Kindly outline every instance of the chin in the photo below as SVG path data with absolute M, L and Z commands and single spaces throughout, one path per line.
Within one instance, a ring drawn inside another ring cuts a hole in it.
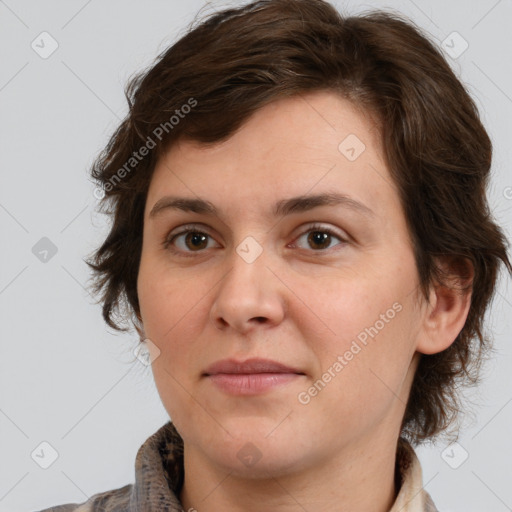
M 258 479 L 279 478 L 299 471 L 307 466 L 304 454 L 297 449 L 294 445 L 287 446 L 281 445 L 278 450 L 270 443 L 262 443 L 256 444 L 248 441 L 240 447 L 238 443 L 225 448 L 224 450 L 217 446 L 213 449 L 213 453 L 209 454 L 214 460 L 233 476 L 241 478 Z
M 290 429 L 290 425 L 279 425 L 279 421 L 268 418 L 253 418 L 255 417 L 221 422 L 231 435 L 221 428 L 217 429 L 218 439 L 210 438 L 210 442 L 206 442 L 203 448 L 210 458 L 233 475 L 245 478 L 262 478 L 277 477 L 299 471 L 307 465 L 304 448 L 308 444 L 301 441 L 299 432 L 295 429 Z

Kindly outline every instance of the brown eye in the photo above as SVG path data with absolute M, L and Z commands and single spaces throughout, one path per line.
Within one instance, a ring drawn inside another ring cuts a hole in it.
M 324 249 L 330 245 L 331 235 L 325 232 L 317 231 L 311 231 L 308 237 L 308 242 L 312 248 L 319 249 Z
M 181 255 L 191 255 L 191 253 L 199 253 L 206 249 L 219 246 L 209 234 L 195 229 L 185 229 L 182 231 L 168 236 L 163 243 L 164 249 L 168 250 Z
M 207 244 L 208 235 L 198 232 L 188 232 L 185 237 L 184 242 L 187 248 L 189 248 L 193 250 L 206 248 Z
M 305 236 L 306 240 L 305 244 L 296 244 L 300 247 L 306 249 L 311 249 L 317 252 L 326 252 L 325 250 L 333 247 L 337 245 L 345 245 L 349 241 L 335 232 L 332 229 L 319 226 L 312 226 L 305 232 L 298 237 L 296 241 L 301 241 Z M 337 239 L 338 243 L 335 243 Z

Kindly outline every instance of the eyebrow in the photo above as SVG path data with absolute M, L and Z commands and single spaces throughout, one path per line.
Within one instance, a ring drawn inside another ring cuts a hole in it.
M 279 217 L 295 213 L 305 212 L 321 206 L 342 206 L 368 217 L 374 217 L 375 213 L 367 206 L 360 202 L 346 195 L 332 192 L 313 195 L 304 195 L 281 200 L 275 204 L 273 212 L 274 216 Z M 149 218 L 154 218 L 166 210 L 178 210 L 216 216 L 220 215 L 218 209 L 209 201 L 199 198 L 194 198 L 171 196 L 165 196 L 156 202 L 149 215 Z

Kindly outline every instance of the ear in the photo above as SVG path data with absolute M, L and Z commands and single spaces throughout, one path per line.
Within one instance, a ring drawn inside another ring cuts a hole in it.
M 453 343 L 465 324 L 471 303 L 472 289 L 474 274 L 474 267 L 467 258 L 444 257 L 440 259 L 436 259 L 436 263 L 443 276 L 444 284 L 436 283 L 430 290 L 429 303 L 422 318 L 422 327 L 418 336 L 417 351 L 424 354 L 432 354 L 440 352 L 446 349 Z

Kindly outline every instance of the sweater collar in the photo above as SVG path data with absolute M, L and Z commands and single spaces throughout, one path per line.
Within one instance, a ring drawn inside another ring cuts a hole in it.
M 182 506 L 178 498 L 183 484 L 184 471 L 183 452 L 183 440 L 170 420 L 147 440 L 140 448 L 137 454 L 135 468 L 135 479 L 130 498 L 130 511 L 144 510 L 148 512 L 182 512 Z M 400 488 L 396 499 L 390 512 L 438 512 L 428 493 L 423 489 L 421 465 L 411 444 L 404 438 L 399 438 L 397 450 L 396 471 L 396 477 Z

